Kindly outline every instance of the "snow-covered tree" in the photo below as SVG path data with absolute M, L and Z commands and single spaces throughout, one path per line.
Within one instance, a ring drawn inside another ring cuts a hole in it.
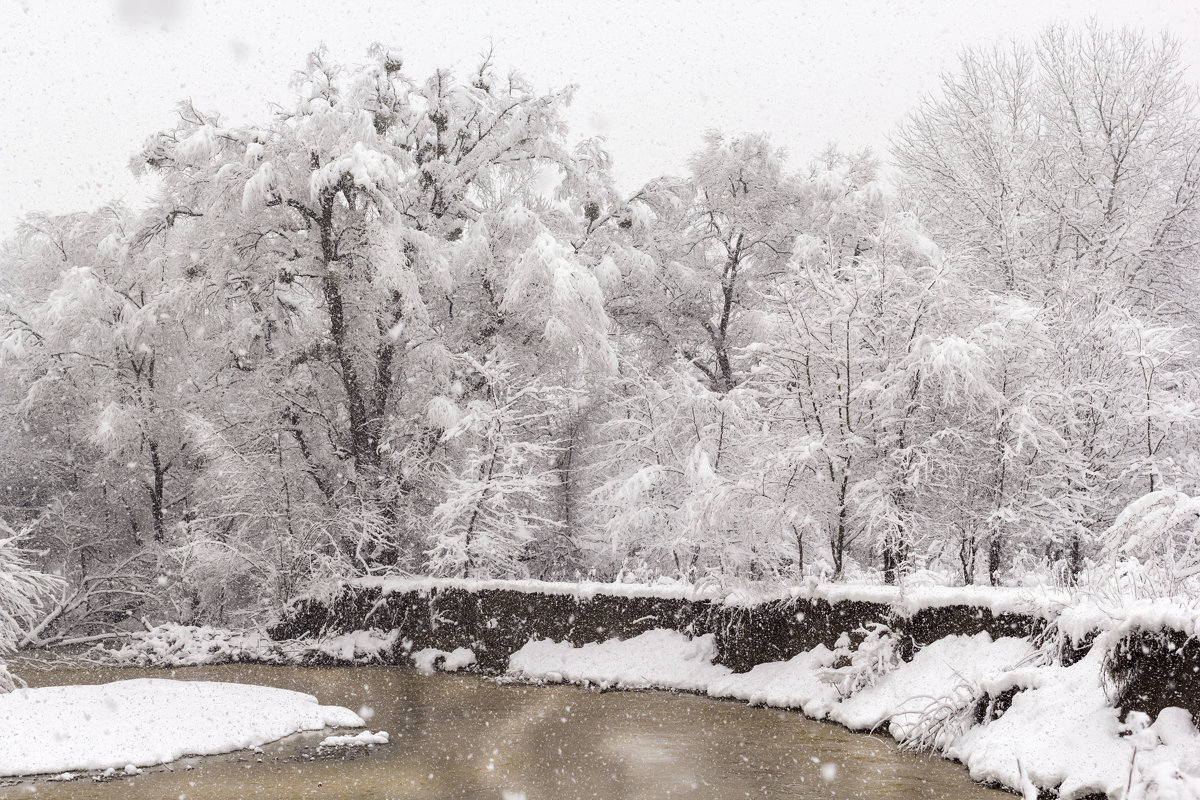
M 187 209 L 186 219 L 151 235 L 178 239 L 177 250 L 201 252 L 198 280 L 217 286 L 251 338 L 241 365 L 268 401 L 290 462 L 310 478 L 291 485 L 361 518 L 348 531 L 389 530 L 391 541 L 346 542 L 337 549 L 365 556 L 356 568 L 421 568 L 428 545 L 427 510 L 445 501 L 436 452 L 443 434 L 426 416 L 430 402 L 456 394 L 463 405 L 490 399 L 488 382 L 459 376 L 464 358 L 484 366 L 512 365 L 525 376 L 552 375 L 559 385 L 580 386 L 592 372 L 606 372 L 613 363 L 600 284 L 572 244 L 594 221 L 592 193 L 604 195 L 595 148 L 576 158 L 563 144 L 562 112 L 570 93 L 538 94 L 516 75 L 500 76 L 487 61 L 465 82 L 441 70 L 422 83 L 406 77 L 399 58 L 377 47 L 364 67 L 346 70 L 315 52 L 297 79 L 297 100 L 266 124 L 227 127 L 218 118 L 185 108 L 178 128 L 152 137 L 140 159 L 164 182 L 160 214 Z M 547 174 L 559 178 L 559 197 L 549 197 L 538 187 Z
M 1074 575 L 1097 550 L 1100 536 L 1136 490 L 1154 489 L 1168 472 L 1174 481 L 1194 434 L 1194 315 L 1187 289 L 1193 277 L 1200 220 L 1200 129 L 1195 88 L 1185 80 L 1178 43 L 1167 37 L 1152 41 L 1132 31 L 1110 31 L 1093 24 L 1082 30 L 1052 27 L 1031 47 L 1015 44 L 964 53 L 958 70 L 944 77 L 942 93 L 925 101 L 896 135 L 894 153 L 925 224 L 945 250 L 976 265 L 964 275 L 973 295 L 997 309 L 984 330 L 994 366 L 993 385 L 1002 396 L 999 427 L 981 439 L 993 467 L 974 470 L 989 500 L 989 572 L 993 577 L 1006 539 L 1049 560 L 1061 560 Z
M 562 447 L 562 429 L 570 407 L 564 387 L 540 384 L 516 373 L 515 363 L 465 364 L 464 382 L 477 380 L 487 388 L 459 407 L 464 398 L 439 397 L 431 401 L 429 412 L 432 421 L 442 429 L 440 444 L 445 453 L 444 466 L 445 499 L 433 510 L 429 568 L 436 574 L 467 577 L 508 577 L 544 573 L 566 531 L 556 508 L 558 476 L 556 465 Z
M 787 273 L 775 280 L 769 333 L 756 348 L 761 364 L 757 377 L 774 436 L 784 449 L 778 464 L 821 500 L 809 507 L 808 524 L 830 551 L 834 575 L 842 574 L 848 549 L 857 540 L 881 555 L 888 580 L 895 580 L 920 536 L 929 536 L 930 508 L 922 506 L 922 494 L 945 446 L 958 432 L 944 427 L 942 409 L 959 404 L 975 405 L 988 394 L 981 378 L 982 349 L 955 333 L 963 298 L 957 292 L 952 266 L 902 208 L 895 208 L 888 187 L 877 178 L 869 161 L 832 156 L 817 166 L 811 180 L 814 203 L 812 220 L 797 240 Z
M 996 584 L 1029 567 L 1073 576 L 1118 545 L 1141 494 L 1200 491 L 1197 320 L 1189 298 L 1200 238 L 1200 136 L 1193 88 L 1184 81 L 1177 43 L 1091 28 L 1051 28 L 1033 45 L 970 52 L 895 136 L 896 173 L 882 172 L 871 155 L 829 151 L 799 171 L 763 135 L 707 136 L 684 178 L 662 177 L 623 197 L 599 141 L 566 146 L 566 91 L 543 93 L 485 61 L 461 78 L 444 69 L 415 81 L 394 52 L 375 46 L 362 66 L 340 66 L 318 49 L 296 76 L 292 98 L 255 122 L 233 124 L 183 103 L 176 126 L 151 136 L 133 164 L 154 174 L 159 191 L 148 210 L 30 216 L 0 252 L 0 513 L 32 530 L 35 566 L 68 582 L 24 638 L 36 643 L 102 635 L 130 616 L 233 623 L 347 575 L 391 572 L 500 577 L 663 576 L 715 582 L 879 575 L 890 582 L 925 566 Z M 1179 559 L 1138 546 L 1137 559 Z
M 729 139 L 714 131 L 706 137 L 705 146 L 690 159 L 691 175 L 686 179 L 660 179 L 645 187 L 630 205 L 643 234 L 639 246 L 654 266 L 637 274 L 643 311 L 628 321 L 641 328 L 652 327 L 642 335 L 661 339 L 663 345 L 687 360 L 716 392 L 728 392 L 745 377 L 737 362 L 739 349 L 749 343 L 754 313 L 761 291 L 786 260 L 801 200 L 795 179 L 784 170 L 784 154 L 764 136 L 750 135 Z
M 964 53 L 958 70 L 943 77 L 943 92 L 924 102 L 895 136 L 894 154 L 921 202 L 929 229 L 947 246 L 969 246 L 979 251 L 981 271 L 1007 290 L 1038 296 L 1088 285 L 1113 299 L 1126 299 L 1156 313 L 1184 313 L 1191 305 L 1185 296 L 1196 248 L 1200 195 L 1200 126 L 1196 111 L 1196 90 L 1185 78 L 1179 43 L 1167 37 L 1154 41 L 1130 30 L 1112 31 L 1093 24 L 1080 31 L 1058 26 L 1047 29 L 1032 47 L 1017 43 Z
M 25 521 L 41 518 L 35 536 L 44 555 L 41 565 L 66 576 L 73 588 L 49 614 L 61 635 L 77 624 L 88 634 L 137 608 L 148 593 L 139 587 L 152 579 L 152 562 L 144 548 L 164 542 L 171 524 L 187 512 L 189 473 L 194 467 L 178 417 L 196 395 L 184 376 L 198 371 L 180 325 L 199 300 L 181 293 L 178 276 L 150 255 L 129 252 L 127 231 L 134 221 L 123 209 L 109 208 L 90 214 L 29 218 L 5 252 L 10 288 L 0 308 L 5 327 L 0 344 L 1 366 L 17 388 L 13 419 L 21 439 L 50 447 L 54 459 L 24 462 L 34 469 L 44 500 L 21 515 Z
M 746 348 L 754 339 L 764 289 L 784 264 L 803 202 L 797 181 L 785 168 L 783 154 L 761 135 L 728 138 L 713 132 L 690 161 L 691 173 L 686 179 L 664 178 L 651 182 L 624 205 L 618 227 L 629 235 L 625 246 L 612 246 L 601 263 L 612 273 L 613 288 L 606 297 L 624 349 L 620 374 L 611 381 L 590 473 L 594 476 L 592 542 L 606 569 L 673 573 L 684 578 L 748 576 L 772 571 L 780 562 L 754 518 L 736 513 L 727 498 L 741 492 L 739 473 L 745 462 L 755 403 L 741 388 L 754 358 Z
M 756 412 L 753 399 L 742 389 L 718 393 L 685 361 L 656 376 L 637 369 L 611 385 L 606 420 L 600 423 L 590 467 L 594 487 L 590 493 L 592 528 L 589 546 L 598 567 L 607 575 L 626 573 L 648 577 L 665 574 L 689 580 L 726 580 L 771 571 L 777 560 L 761 550 L 770 533 L 757 525 L 756 520 L 728 502 L 752 441 L 746 434 Z

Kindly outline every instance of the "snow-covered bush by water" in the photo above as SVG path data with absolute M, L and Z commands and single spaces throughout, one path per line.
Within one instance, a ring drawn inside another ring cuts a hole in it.
M 166 624 L 132 634 L 115 644 L 100 644 L 89 651 L 89 655 L 103 663 L 130 666 L 178 667 L 245 662 L 279 664 L 364 664 L 381 662 L 397 646 L 399 631 L 359 630 L 326 638 L 274 641 L 262 631 L 236 631 L 216 628 Z
M 834 667 L 827 673 L 828 679 L 838 690 L 841 697 L 849 697 L 872 685 L 879 679 L 900 665 L 900 656 L 897 650 L 898 643 L 888 627 L 880 623 L 874 623 L 853 633 L 860 643 L 853 647 L 851 633 L 843 632 L 836 643 L 833 653 Z
M 2 657 L 14 650 L 21 637 L 41 620 L 43 612 L 42 601 L 49 595 L 64 587 L 60 578 L 39 572 L 30 566 L 33 554 L 22 548 L 29 538 L 29 531 L 16 531 L 0 518 L 0 693 L 11 691 L 17 684 L 17 680 L 8 672 Z

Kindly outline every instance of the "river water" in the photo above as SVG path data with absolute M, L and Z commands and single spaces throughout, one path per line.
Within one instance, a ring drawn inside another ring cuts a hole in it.
M 392 744 L 328 755 L 316 753 L 324 732 L 298 734 L 265 747 L 261 755 L 246 751 L 225 756 L 187 758 L 131 776 L 98 783 L 86 778 L 68 782 L 27 781 L 0 786 L 0 798 L 105 798 L 116 800 L 179 798 L 475 798 L 532 800 L 690 798 L 836 798 L 840 800 L 973 799 L 1013 797 L 973 785 L 962 767 L 938 758 L 901 751 L 889 738 L 852 733 L 834 725 L 810 721 L 795 713 L 666 692 L 598 692 L 574 687 L 501 685 L 472 676 L 445 675 L 425 676 L 410 669 L 390 667 L 320 668 L 228 665 L 169 670 L 126 668 L 63 668 L 21 671 L 30 686 L 105 682 L 143 676 L 266 684 L 313 694 L 324 704 L 342 705 L 370 715 L 369 729 L 390 731 Z

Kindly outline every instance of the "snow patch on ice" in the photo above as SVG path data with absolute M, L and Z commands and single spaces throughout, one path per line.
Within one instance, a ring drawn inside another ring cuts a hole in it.
M 322 748 L 368 746 L 370 745 L 389 744 L 389 734 L 385 730 L 373 733 L 369 731 L 363 731 L 354 735 L 341 735 L 329 736 L 322 740 L 318 746 Z
M 0 776 L 7 776 L 89 770 L 122 769 L 133 775 L 142 767 L 169 762 L 185 755 L 208 755 L 255 747 L 299 731 L 336 727 L 363 727 L 363 719 L 347 708 L 320 705 L 312 695 L 270 687 L 232 683 L 139 679 L 92 686 L 67 686 L 17 690 L 0 696 Z

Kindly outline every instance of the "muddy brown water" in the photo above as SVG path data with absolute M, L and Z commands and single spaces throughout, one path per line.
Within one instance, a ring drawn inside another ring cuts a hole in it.
M 30 686 L 98 683 L 142 677 L 258 683 L 306 692 L 325 703 L 370 710 L 369 729 L 390 731 L 392 744 L 325 756 L 315 750 L 325 732 L 301 733 L 264 747 L 262 755 L 247 751 L 221 756 L 188 758 L 146 770 L 141 775 L 98 782 L 86 777 L 68 782 L 29 780 L 0 784 L 0 798 L 108 798 L 112 800 L 230 798 L 474 798 L 534 800 L 688 798 L 831 798 L 839 800 L 976 799 L 1013 797 L 972 784 L 963 767 L 941 759 L 900 750 L 890 739 L 854 733 L 789 712 L 666 692 L 597 692 L 577 687 L 504 685 L 467 675 L 426 675 L 398 667 L 308 668 L 243 664 L 175 669 L 57 667 L 48 671 L 22 670 Z

